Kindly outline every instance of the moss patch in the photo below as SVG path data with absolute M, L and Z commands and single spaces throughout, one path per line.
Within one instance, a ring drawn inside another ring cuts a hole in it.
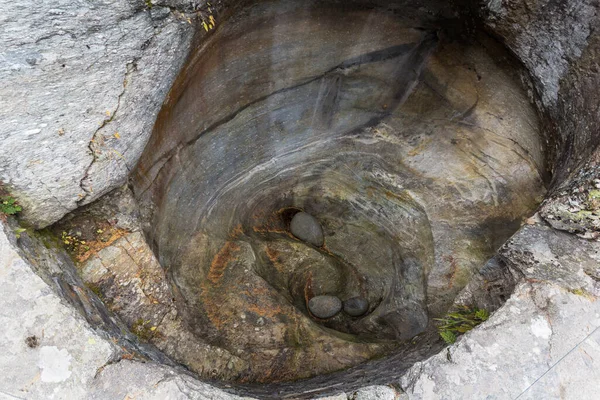
M 442 318 L 436 318 L 435 320 L 439 322 L 438 331 L 441 337 L 446 343 L 450 344 L 454 343 L 459 335 L 469 331 L 489 318 L 489 313 L 487 310 L 474 307 L 462 306 L 458 306 L 455 311 L 449 312 Z

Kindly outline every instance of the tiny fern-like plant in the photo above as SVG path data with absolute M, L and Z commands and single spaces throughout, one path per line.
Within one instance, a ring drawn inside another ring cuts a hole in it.
M 447 344 L 451 344 L 455 342 L 458 335 L 467 332 L 488 319 L 489 317 L 489 312 L 484 309 L 474 308 L 466 306 L 458 306 L 455 311 L 448 312 L 445 317 L 434 319 L 439 322 L 438 331 L 441 337 Z
M 13 197 L 9 196 L 0 197 L 0 213 L 6 215 L 15 215 L 22 211 L 22 208 Z

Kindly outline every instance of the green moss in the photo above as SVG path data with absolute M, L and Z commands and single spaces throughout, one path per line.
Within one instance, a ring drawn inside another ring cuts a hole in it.
M 442 318 L 436 318 L 435 320 L 439 322 L 438 331 L 441 337 L 446 343 L 451 344 L 455 342 L 458 335 L 467 332 L 488 319 L 490 313 L 486 310 L 473 307 L 463 306 L 458 306 L 456 311 L 448 312 L 446 316 Z
M 578 296 L 580 296 L 590 300 L 594 300 L 595 298 L 595 296 L 586 290 L 582 288 L 579 288 L 575 289 L 570 289 L 568 290 L 569 292 Z
M 45 247 L 49 250 L 59 249 L 58 248 L 62 249 L 63 247 L 61 243 L 59 238 L 48 228 L 44 228 L 34 232 L 35 237 L 40 240 Z
M 93 283 L 89 283 L 89 281 L 86 285 L 100 300 L 104 301 L 104 295 L 101 288 L 97 285 Z
M 131 326 L 131 332 L 136 335 L 139 339 L 143 341 L 148 342 L 153 338 L 154 334 L 155 327 L 150 327 L 150 321 L 145 321 L 140 318 Z
M 588 198 L 591 200 L 595 200 L 600 199 L 600 190 L 598 190 L 594 189 L 596 190 L 591 190 L 588 195 Z
M 145 4 L 148 9 L 152 9 L 153 5 L 151 1 L 152 0 L 145 0 Z

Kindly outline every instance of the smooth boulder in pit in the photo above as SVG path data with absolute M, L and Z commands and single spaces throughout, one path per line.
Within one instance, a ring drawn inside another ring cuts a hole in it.
M 293 235 L 299 239 L 318 247 L 324 246 L 324 237 L 322 227 L 316 218 L 311 215 L 304 212 L 298 212 L 292 219 L 290 226 L 290 230 Z
M 340 312 L 342 308 L 342 302 L 338 297 L 329 295 L 322 295 L 311 298 L 308 303 L 308 308 L 312 315 L 318 318 L 323 319 L 331 318 Z
M 353 317 L 357 317 L 363 315 L 368 311 L 369 305 L 368 301 L 362 297 L 355 297 L 348 299 L 343 302 L 343 309 L 345 313 Z

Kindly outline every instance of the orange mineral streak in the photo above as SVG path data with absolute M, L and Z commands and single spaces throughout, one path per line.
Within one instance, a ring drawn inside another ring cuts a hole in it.
M 240 237 L 244 232 L 241 224 L 237 224 L 230 233 L 231 240 L 232 239 L 236 239 Z
M 266 250 L 266 254 L 275 269 L 280 273 L 285 273 L 286 269 L 285 265 L 281 263 L 279 256 L 280 256 L 280 253 L 276 250 L 267 245 Z
M 445 261 L 450 264 L 450 271 L 445 274 L 445 276 L 449 282 L 449 287 L 452 287 L 454 284 L 454 280 L 458 270 L 458 261 L 451 255 L 446 255 L 441 258 Z
M 95 240 L 90 240 L 86 242 L 86 246 L 80 245 L 75 251 L 74 257 L 79 263 L 83 263 L 103 249 L 109 246 L 122 237 L 130 233 L 128 230 L 113 227 L 107 228 L 105 226 L 105 231 L 103 234 L 101 239 Z
M 261 304 L 256 303 L 254 304 L 248 304 L 244 310 L 255 313 L 257 316 L 262 317 L 271 318 L 275 317 L 284 313 L 284 310 L 279 306 L 272 303 L 267 304 L 267 306 L 261 306 Z M 287 310 L 288 314 L 291 310 Z
M 212 260 L 210 268 L 208 274 L 208 280 L 214 285 L 218 285 L 222 278 L 226 268 L 231 261 L 235 261 L 235 253 L 240 250 L 240 246 L 234 243 L 235 242 L 228 241 L 219 251 Z

